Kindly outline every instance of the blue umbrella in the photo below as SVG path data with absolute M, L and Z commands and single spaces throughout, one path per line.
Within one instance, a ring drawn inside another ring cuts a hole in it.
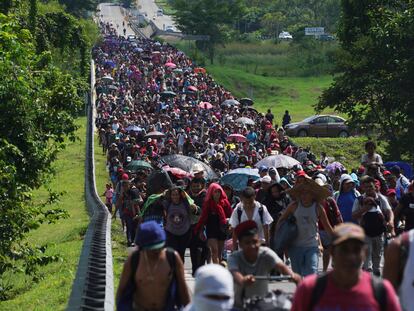
M 108 67 L 112 67 L 112 68 L 116 67 L 116 65 L 114 61 L 110 60 L 107 61 L 103 64 Z
M 245 189 L 247 185 L 249 180 L 251 180 L 251 179 L 255 181 L 259 179 L 260 177 L 258 170 L 259 169 L 243 168 L 239 168 L 230 171 L 225 175 L 222 177 L 220 183 L 224 185 L 229 185 L 236 191 L 241 191 Z
M 137 47 L 133 49 L 133 52 L 138 52 L 139 53 L 143 52 L 143 49 L 138 47 Z

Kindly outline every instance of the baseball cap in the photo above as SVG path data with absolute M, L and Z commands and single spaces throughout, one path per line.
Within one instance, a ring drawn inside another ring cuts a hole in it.
M 254 231 L 256 230 L 257 232 L 258 228 L 257 224 L 255 221 L 251 220 L 246 220 L 248 221 L 245 221 L 236 226 L 235 230 L 235 234 L 239 240 L 247 233 L 251 233 L 249 232 L 255 233 Z
M 363 228 L 355 224 L 351 223 L 342 223 L 334 228 L 334 233 L 333 238 L 332 245 L 337 245 L 342 243 L 348 240 L 357 240 L 363 243 L 365 243 L 365 234 Z
M 166 239 L 166 235 L 164 230 L 160 226 L 157 222 L 153 221 L 149 221 L 141 224 L 137 232 L 135 240 L 135 244 L 139 246 L 143 250 L 154 250 L 159 249 L 164 247 Z
M 296 173 L 296 177 L 306 177 L 307 175 L 304 170 L 300 170 Z

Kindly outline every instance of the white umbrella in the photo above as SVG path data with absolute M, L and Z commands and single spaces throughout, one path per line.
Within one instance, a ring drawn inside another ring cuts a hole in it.
M 110 76 L 105 76 L 101 78 L 102 81 L 107 82 L 113 82 L 114 79 Z
M 265 166 L 269 167 L 282 168 L 287 168 L 289 169 L 296 165 L 300 164 L 300 162 L 293 158 L 289 156 L 281 154 L 277 154 L 279 155 L 273 155 L 265 158 L 260 161 L 256 164 L 256 167 Z
M 244 125 L 255 125 L 255 122 L 251 119 L 246 117 L 242 117 L 238 119 L 235 121 L 238 123 L 240 123 Z

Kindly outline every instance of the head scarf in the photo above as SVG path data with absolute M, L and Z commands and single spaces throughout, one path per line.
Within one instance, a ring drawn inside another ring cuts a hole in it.
M 216 183 L 212 183 L 209 187 L 203 204 L 202 213 L 199 220 L 198 224 L 196 226 L 195 231 L 198 232 L 201 228 L 201 227 L 207 223 L 208 218 L 211 213 L 214 213 L 218 215 L 220 224 L 222 225 L 226 224 L 226 218 L 231 216 L 232 211 L 226 194 L 220 185 Z M 216 190 L 220 190 L 221 194 L 219 202 L 214 202 L 213 195 Z

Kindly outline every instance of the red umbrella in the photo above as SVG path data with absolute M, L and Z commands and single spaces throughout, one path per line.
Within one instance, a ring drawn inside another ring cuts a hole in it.
M 227 137 L 227 141 L 233 141 L 235 140 L 237 142 L 245 142 L 247 140 L 246 137 L 240 134 L 232 134 Z
M 214 106 L 210 103 L 206 102 L 200 102 L 198 106 L 203 109 L 212 109 L 213 107 Z
M 188 90 L 195 92 L 199 91 L 198 90 L 195 86 L 190 86 L 189 85 Z
M 194 73 L 201 73 L 205 74 L 206 73 L 206 69 L 199 67 L 198 67 L 194 69 Z
M 176 64 L 175 64 L 171 62 L 167 62 L 166 64 L 165 62 L 165 66 L 171 68 L 176 68 L 177 67 Z

